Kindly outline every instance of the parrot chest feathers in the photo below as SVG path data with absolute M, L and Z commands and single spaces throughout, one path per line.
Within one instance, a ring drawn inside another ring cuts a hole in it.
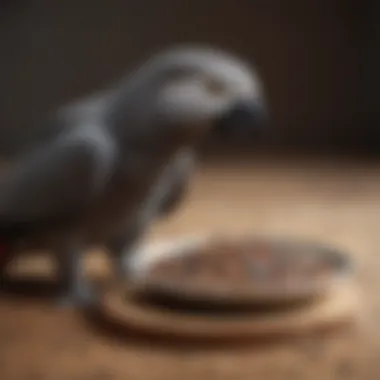
M 126 176 L 124 172 L 120 172 L 110 179 L 109 183 L 103 194 L 90 205 L 83 220 L 81 218 L 81 227 L 88 235 L 90 240 L 107 240 L 109 237 L 124 231 L 131 221 L 137 218 L 142 209 L 147 207 L 148 200 L 150 198 L 157 180 L 160 176 L 160 172 L 149 176 L 143 173 L 137 177 Z

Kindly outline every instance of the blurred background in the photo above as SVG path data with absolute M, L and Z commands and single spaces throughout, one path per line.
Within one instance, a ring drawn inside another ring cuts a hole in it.
M 62 0 L 1 0 L 0 5 L 0 91 L 1 105 L 0 116 L 1 130 L 5 129 L 9 140 L 10 132 L 20 128 L 25 129 L 39 122 L 46 112 L 75 97 L 82 96 L 115 80 L 151 54 L 172 44 L 187 42 L 204 42 L 217 45 L 235 52 L 255 64 L 264 81 L 272 114 L 272 128 L 265 140 L 259 143 L 266 146 L 308 150 L 330 149 L 379 152 L 380 136 L 377 124 L 380 114 L 378 88 L 380 83 L 379 56 L 380 31 L 379 26 L 380 6 L 376 0 L 328 0 L 324 1 L 239 0 L 195 0 L 191 1 L 161 0 L 156 2 L 112 0 L 106 3 L 101 0 L 66 1 Z
M 2 298 L 0 304 L 0 378 L 5 379 L 179 379 L 343 379 L 368 380 L 380 378 L 380 280 L 378 273 L 380 262 L 380 163 L 376 159 L 380 152 L 380 2 L 376 0 L 150 0 L 0 0 L 0 148 L 10 148 L 13 137 L 36 126 L 48 112 L 64 103 L 98 89 L 119 78 L 153 53 L 174 44 L 193 42 L 213 44 L 234 52 L 254 64 L 263 80 L 271 115 L 271 124 L 262 139 L 233 143 L 211 138 L 204 148 L 210 159 L 198 168 L 187 199 L 175 215 L 153 228 L 152 237 L 173 236 L 188 233 L 238 233 L 244 231 L 310 238 L 339 247 L 353 255 L 357 261 L 366 319 L 359 334 L 337 339 L 306 338 L 292 346 L 265 351 L 232 351 L 219 354 L 183 348 L 170 351 L 112 340 L 85 326 L 75 313 L 41 306 L 41 302 L 16 302 L 11 298 Z M 106 262 L 101 254 L 96 266 L 101 273 Z

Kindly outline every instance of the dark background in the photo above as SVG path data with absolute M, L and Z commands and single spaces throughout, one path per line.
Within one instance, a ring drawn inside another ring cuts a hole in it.
M 155 51 L 181 42 L 203 42 L 215 44 L 233 51 L 255 63 L 265 83 L 272 114 L 272 125 L 262 144 L 269 147 L 284 147 L 309 150 L 317 148 L 348 149 L 358 152 L 380 152 L 379 114 L 380 53 L 380 6 L 378 1 L 350 0 L 196 0 L 189 1 L 171 0 L 93 0 L 89 1 L 73 0 L 2 0 L 0 4 L 0 128 L 3 141 L 15 131 L 36 125 L 46 112 L 74 97 L 84 95 L 117 79 L 127 70 Z

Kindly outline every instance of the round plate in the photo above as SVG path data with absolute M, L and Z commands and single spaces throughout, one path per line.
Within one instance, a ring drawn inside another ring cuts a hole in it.
M 234 240 L 238 244 L 245 242 L 259 242 L 275 247 L 285 252 L 285 250 L 302 252 L 302 254 L 319 255 L 330 265 L 331 274 L 321 280 L 315 280 L 311 279 L 300 283 L 291 282 L 285 286 L 280 282 L 267 281 L 260 287 L 255 286 L 233 287 L 227 281 L 225 286 L 189 286 L 182 282 L 164 279 L 154 280 L 149 276 L 150 271 L 154 265 L 161 261 L 180 256 L 196 254 L 197 250 L 213 244 L 217 238 L 185 238 L 174 241 L 148 246 L 137 253 L 130 263 L 130 277 L 128 287 L 132 285 L 135 292 L 156 297 L 163 297 L 167 300 L 195 303 L 199 303 L 216 306 L 238 306 L 293 303 L 306 301 L 323 294 L 337 284 L 348 279 L 352 271 L 352 265 L 347 255 L 333 249 L 309 242 L 300 241 L 296 242 L 283 239 L 266 239 L 242 238 Z M 221 238 L 221 241 L 231 242 L 233 240 Z
M 269 313 L 248 313 L 227 315 L 209 314 L 189 314 L 147 303 L 141 303 L 136 298 L 133 291 L 123 291 L 114 288 L 104 292 L 100 307 L 101 315 L 106 322 L 111 323 L 126 333 L 132 332 L 166 339 L 177 339 L 206 342 L 225 342 L 283 337 L 306 333 L 322 332 L 332 328 L 340 327 L 355 321 L 359 298 L 355 288 L 352 284 L 346 284 L 337 288 L 318 301 L 299 308 L 295 308 Z

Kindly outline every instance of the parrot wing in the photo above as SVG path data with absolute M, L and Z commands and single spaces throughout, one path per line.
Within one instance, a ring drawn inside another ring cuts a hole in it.
M 58 220 L 78 213 L 105 185 L 111 169 L 115 151 L 111 139 L 99 129 L 92 129 L 90 133 L 75 136 L 69 135 L 56 140 L 42 149 L 24 157 L 0 180 L 0 226 L 8 222 L 38 222 Z

